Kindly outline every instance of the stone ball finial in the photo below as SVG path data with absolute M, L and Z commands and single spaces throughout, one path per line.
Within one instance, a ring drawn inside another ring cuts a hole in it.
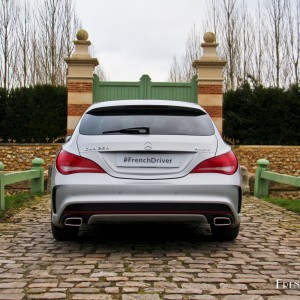
M 214 33 L 212 32 L 206 32 L 203 37 L 205 43 L 215 43 L 216 41 L 216 37 Z
M 87 31 L 83 29 L 80 29 L 77 33 L 76 35 L 77 39 L 77 40 L 84 41 L 88 40 L 88 38 L 89 36 Z

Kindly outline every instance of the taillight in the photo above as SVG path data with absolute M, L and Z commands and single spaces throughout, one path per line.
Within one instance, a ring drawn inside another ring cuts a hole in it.
M 56 166 L 58 171 L 63 174 L 66 175 L 77 173 L 105 173 L 105 172 L 99 165 L 92 161 L 88 159 L 62 150 L 59 154 L 56 160 Z
M 223 174 L 230 175 L 234 174 L 237 170 L 238 166 L 238 162 L 237 159 L 235 155 L 232 151 L 230 151 L 226 153 L 218 156 L 213 157 L 202 162 L 193 169 L 191 173 L 219 173 Z

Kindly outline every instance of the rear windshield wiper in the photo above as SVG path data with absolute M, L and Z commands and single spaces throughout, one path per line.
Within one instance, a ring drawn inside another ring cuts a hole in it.
M 149 134 L 150 130 L 150 128 L 148 127 L 135 127 L 131 128 L 126 128 L 118 130 L 106 131 L 103 132 L 103 134 L 117 133 L 134 134 Z

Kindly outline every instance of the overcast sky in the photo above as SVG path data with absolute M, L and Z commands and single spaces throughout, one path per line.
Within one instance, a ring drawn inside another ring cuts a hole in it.
M 197 28 L 201 28 L 203 21 L 205 10 L 205 0 L 76 0 L 76 6 L 78 15 L 82 23 L 83 29 L 87 30 L 89 34 L 89 39 L 97 50 L 100 63 L 111 81 L 138 81 L 143 74 L 147 74 L 151 77 L 152 81 L 166 81 L 171 63 L 174 55 L 178 57 L 184 54 L 185 48 L 185 42 L 194 23 Z

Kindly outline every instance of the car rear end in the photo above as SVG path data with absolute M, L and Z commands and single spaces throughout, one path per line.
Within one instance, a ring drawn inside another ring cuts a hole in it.
M 56 238 L 61 239 L 75 235 L 82 224 L 93 224 L 110 221 L 193 221 L 210 224 L 214 235 L 221 237 L 227 232 L 226 239 L 234 239 L 237 235 L 240 222 L 241 198 L 241 179 L 237 160 L 229 146 L 225 144 L 207 113 L 197 105 L 182 102 L 153 100 L 122 100 L 91 105 L 78 124 L 69 142 L 64 145 L 56 160 L 52 176 L 52 230 Z

